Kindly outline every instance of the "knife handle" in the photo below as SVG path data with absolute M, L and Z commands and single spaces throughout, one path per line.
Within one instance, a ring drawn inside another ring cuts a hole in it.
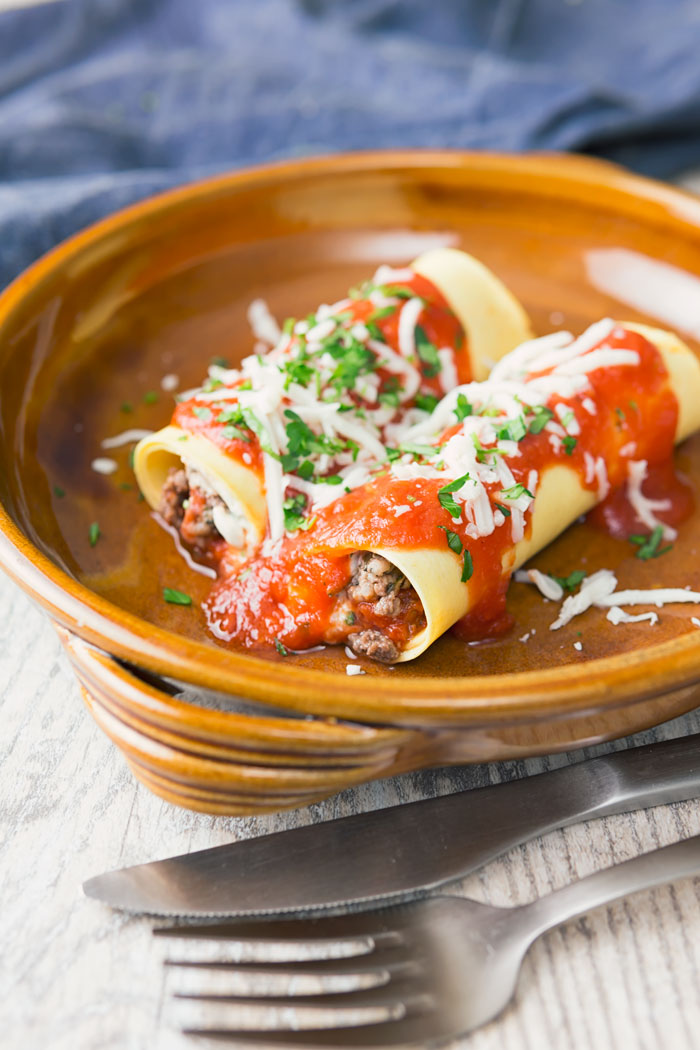
M 700 796 L 700 733 L 684 737 L 624 750 L 571 766 L 561 771 L 566 774 L 568 792 L 579 793 L 579 800 L 585 798 L 589 817 L 598 817 L 681 801 Z M 579 809 L 572 816 L 572 820 L 584 819 Z
M 520 843 L 537 835 L 586 820 L 689 799 L 700 796 L 700 733 L 681 738 L 628 749 L 585 761 L 499 786 L 507 789 L 500 798 L 500 811 L 509 806 L 517 815 L 516 820 L 507 820 Z

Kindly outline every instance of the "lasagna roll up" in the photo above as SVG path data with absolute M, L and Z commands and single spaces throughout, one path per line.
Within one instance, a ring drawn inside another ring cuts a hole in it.
M 408 428 L 425 419 L 448 390 L 485 373 L 493 362 L 529 335 L 529 321 L 517 301 L 483 265 L 460 251 L 441 249 L 427 252 L 406 269 L 380 268 L 372 279 L 335 304 L 323 306 L 303 321 L 288 320 L 280 333 L 269 315 L 260 324 L 273 348 L 244 360 L 239 371 L 212 366 L 207 382 L 178 403 L 170 425 L 141 441 L 135 450 L 134 471 L 145 497 L 196 551 L 206 554 L 225 543 L 235 557 L 247 557 L 267 536 L 276 541 L 297 518 L 312 487 L 326 483 L 330 501 L 349 477 L 385 461 L 401 443 Z
M 491 635 L 505 611 L 505 594 L 513 571 L 612 491 L 634 483 L 639 497 L 647 467 L 670 459 L 674 444 L 700 427 L 700 365 L 690 349 L 668 331 L 604 319 L 576 338 L 563 332 L 525 343 L 497 364 L 487 382 L 462 385 L 445 396 L 430 418 L 415 425 L 406 444 L 412 446 L 361 486 L 312 511 L 304 527 L 250 563 L 244 574 L 220 578 L 206 604 L 210 626 L 218 636 L 248 646 L 273 644 L 297 651 L 324 642 L 348 644 L 355 653 L 388 662 L 411 661 L 458 621 L 465 638 Z

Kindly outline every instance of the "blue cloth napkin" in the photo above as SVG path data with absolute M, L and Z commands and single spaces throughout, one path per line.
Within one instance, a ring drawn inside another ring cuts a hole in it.
M 696 0 L 161 0 L 57 0 L 0 12 L 0 286 L 58 240 L 115 208 L 155 191 L 206 173 L 287 156 L 372 147 L 419 146 L 512 150 L 561 149 L 595 153 L 662 177 L 700 163 L 700 3 Z

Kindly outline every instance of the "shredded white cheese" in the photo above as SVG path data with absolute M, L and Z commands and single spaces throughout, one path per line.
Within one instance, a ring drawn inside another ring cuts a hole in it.
M 610 487 L 605 460 L 600 456 L 595 459 L 594 471 L 598 483 L 597 494 L 598 501 L 603 501 L 609 493 Z
M 414 361 L 417 355 L 416 350 L 415 329 L 425 304 L 421 298 L 414 297 L 405 301 L 399 316 L 398 335 L 399 350 L 402 356 L 410 361 Z
M 367 672 L 357 664 L 347 664 L 346 667 L 346 675 L 351 676 L 362 675 Z
M 382 264 L 378 268 L 374 275 L 372 280 L 375 285 L 393 285 L 412 280 L 414 273 L 411 269 L 405 267 L 401 268 L 394 268 L 386 264 Z
M 668 510 L 672 504 L 669 499 L 656 500 L 647 498 L 643 492 L 642 487 L 648 473 L 646 460 L 632 461 L 628 462 L 628 476 L 626 488 L 626 495 L 639 521 L 651 532 L 660 526 L 664 540 L 673 541 L 677 536 L 677 531 L 657 518 L 655 512 Z
M 657 588 L 659 589 L 640 590 L 630 589 L 612 593 L 604 596 L 597 600 L 596 604 L 602 607 L 606 607 L 614 605 L 653 605 L 659 608 L 666 604 L 687 603 L 700 603 L 700 593 L 682 588 Z
M 623 349 L 606 348 L 591 351 L 582 356 L 557 366 L 554 370 L 555 375 L 578 375 L 591 372 L 600 368 L 607 368 L 621 366 L 634 366 L 640 363 L 639 354 L 635 351 Z
M 137 442 L 151 435 L 154 431 L 142 429 L 130 429 L 112 437 L 101 440 L 101 447 L 105 449 L 110 449 Z
M 648 621 L 652 625 L 658 623 L 659 619 L 658 614 L 653 611 L 636 615 L 629 614 L 618 605 L 614 605 L 607 610 L 606 619 L 614 625 L 618 625 L 622 623 L 632 623 Z
M 584 612 L 591 607 L 598 604 L 607 596 L 613 592 L 617 583 L 617 578 L 610 570 L 602 569 L 583 580 L 578 593 L 567 597 L 560 608 L 559 617 L 549 625 L 551 630 L 556 630 L 568 623 L 576 616 Z
M 282 333 L 276 320 L 271 313 L 265 299 L 255 299 L 250 303 L 247 313 L 247 318 L 256 339 L 270 346 L 276 346 L 280 339 Z
M 536 569 L 530 569 L 528 570 L 517 570 L 513 577 L 516 582 L 529 583 L 534 584 L 541 594 L 548 600 L 558 601 L 562 599 L 564 595 L 564 590 L 558 582 L 551 577 Z
M 455 360 L 454 351 L 448 347 L 438 349 L 437 354 L 440 364 L 439 381 L 443 393 L 447 393 L 453 389 L 458 385 L 458 375 Z
M 118 463 L 112 459 L 104 457 L 100 457 L 93 460 L 91 464 L 92 470 L 101 475 L 112 475 L 118 468 Z

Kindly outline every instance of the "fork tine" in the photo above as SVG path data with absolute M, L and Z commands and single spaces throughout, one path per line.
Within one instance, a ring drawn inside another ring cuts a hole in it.
M 423 1001 L 422 997 L 404 1002 L 388 996 L 385 990 L 378 989 L 383 995 L 342 995 L 324 997 L 311 996 L 303 997 L 291 1004 L 289 999 L 266 1000 L 263 1005 L 256 999 L 218 997 L 186 997 L 173 1003 L 173 1016 L 186 1032 L 230 1032 L 247 1037 L 265 1034 L 273 1042 L 291 1032 L 303 1032 L 309 1034 L 320 1031 L 332 1032 L 381 1026 L 385 1030 L 389 1021 L 394 1025 L 409 1019 L 412 1027 L 417 1019 L 415 1010 Z
M 408 966 L 405 955 L 387 948 L 381 954 L 380 958 L 373 953 L 357 957 L 301 961 L 289 961 L 285 963 L 251 962 L 241 964 L 223 961 L 164 959 L 164 965 L 172 969 L 201 970 L 217 970 L 255 975 L 324 976 L 339 975 L 343 976 L 380 973 L 389 975 Z
M 207 1043 L 229 1043 L 243 1048 L 264 1046 L 270 1048 L 304 1047 L 310 1050 L 335 1050 L 342 1047 L 351 1047 L 377 1050 L 391 1046 L 412 1047 L 425 1046 L 426 1042 L 413 1026 L 412 1018 L 408 1017 L 397 1021 L 392 1020 L 341 1028 L 330 1027 L 300 1030 L 254 1031 L 233 1028 L 211 1029 L 191 1027 L 182 1029 L 184 1034 L 204 1038 Z
M 271 923 L 260 931 L 260 925 L 254 933 L 249 933 L 247 923 L 243 933 L 238 926 L 208 928 L 204 927 L 161 928 L 155 931 L 159 937 L 171 937 L 171 958 L 188 962 L 215 961 L 238 963 L 267 963 L 351 958 L 369 955 L 400 943 L 400 934 L 392 930 L 375 930 L 371 936 L 362 930 L 356 932 L 353 926 L 345 923 L 337 935 L 324 925 L 324 936 L 319 936 L 316 926 L 300 920 L 298 925 L 286 923 Z
M 252 941 L 238 940 L 196 941 L 190 940 L 173 944 L 169 949 L 169 961 L 194 962 L 223 962 L 245 964 L 287 965 L 293 962 L 305 963 L 309 961 L 359 959 L 373 956 L 375 948 L 374 943 L 367 939 L 316 941 Z
M 339 1012 L 338 1008 L 350 1010 L 366 1010 L 380 1007 L 389 1016 L 397 1018 L 405 1015 L 406 1009 L 403 1000 L 409 998 L 391 986 L 383 986 L 336 993 L 307 994 L 294 996 L 282 995 L 272 995 L 264 997 L 232 994 L 221 994 L 175 993 L 173 999 L 226 1006 L 230 1004 L 232 1008 L 247 1007 L 285 1010 L 289 1009 L 298 1010 L 304 1008 L 321 1008 L 325 1011 Z
M 327 992 L 347 992 L 386 985 L 396 975 L 408 972 L 411 964 L 367 965 L 352 965 L 355 961 L 331 960 L 306 963 L 272 964 L 255 964 L 244 966 L 216 963 L 185 963 L 168 961 L 171 991 L 184 992 L 196 994 L 231 994 L 262 997 L 283 994 L 290 997 Z

